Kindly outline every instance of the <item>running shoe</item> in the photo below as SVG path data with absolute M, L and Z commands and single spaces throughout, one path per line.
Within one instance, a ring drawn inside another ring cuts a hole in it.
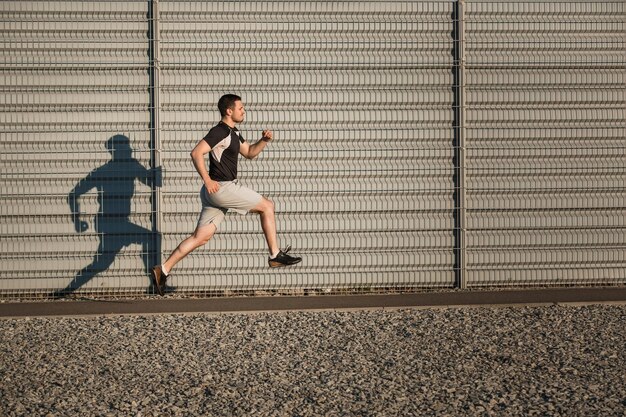
M 164 296 L 164 289 L 166 281 L 168 276 L 164 274 L 161 266 L 158 265 L 152 268 L 151 273 L 154 285 L 157 291 L 160 296 Z
M 269 266 L 273 268 L 277 267 L 281 267 L 293 265 L 298 263 L 302 261 L 302 257 L 294 257 L 286 253 L 292 248 L 289 245 L 285 250 L 281 250 L 275 258 L 268 260 Z

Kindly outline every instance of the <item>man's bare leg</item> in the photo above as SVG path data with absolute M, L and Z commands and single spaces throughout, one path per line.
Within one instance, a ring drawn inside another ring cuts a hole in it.
M 275 210 L 273 202 L 263 197 L 260 203 L 251 210 L 253 212 L 260 213 L 261 224 L 266 240 L 270 254 L 270 256 L 275 256 L 279 251 L 275 218 Z
M 261 214 L 260 215 L 262 227 L 267 243 L 270 254 L 268 261 L 269 267 L 280 267 L 292 265 L 301 262 L 302 258 L 289 255 L 285 251 L 281 251 L 278 245 L 275 217 L 275 210 L 273 202 L 263 197 L 262 201 L 251 211 Z
M 177 247 L 163 264 L 154 266 L 151 271 L 152 279 L 158 293 L 162 296 L 164 295 L 164 289 L 166 280 L 172 269 L 177 263 L 195 249 L 207 243 L 212 237 L 218 227 L 213 223 L 211 224 L 199 227 L 197 227 L 193 234 L 182 242 Z
M 194 250 L 199 247 L 207 243 L 213 236 L 217 228 L 212 222 L 211 224 L 197 227 L 193 234 L 182 242 L 177 247 L 162 265 L 162 267 L 167 271 L 167 275 L 173 269 L 176 264 Z

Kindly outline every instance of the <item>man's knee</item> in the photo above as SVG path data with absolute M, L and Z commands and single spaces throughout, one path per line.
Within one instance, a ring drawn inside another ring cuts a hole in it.
M 211 236 L 196 236 L 196 241 L 198 246 L 202 246 L 208 243 L 211 238 Z
M 205 245 L 211 239 L 214 234 L 216 230 L 216 225 L 212 223 L 206 226 L 197 228 L 193 235 L 194 240 L 195 240 L 197 245 Z
M 275 207 L 274 202 L 266 198 L 263 199 L 263 200 L 265 208 L 264 212 L 267 213 L 274 213 L 275 209 Z
M 260 214 L 274 213 L 275 206 L 274 205 L 273 201 L 270 200 L 264 197 L 263 197 L 261 201 L 253 210 L 254 211 L 259 213 Z

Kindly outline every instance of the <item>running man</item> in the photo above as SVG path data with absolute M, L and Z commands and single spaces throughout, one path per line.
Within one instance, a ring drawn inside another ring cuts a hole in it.
M 194 233 L 180 244 L 163 264 L 152 268 L 152 278 L 158 293 L 163 296 L 166 280 L 176 264 L 195 249 L 207 243 L 213 236 L 227 211 L 232 210 L 244 215 L 249 211 L 260 214 L 261 224 L 269 250 L 268 262 L 270 267 L 279 267 L 293 265 L 301 262 L 302 258 L 288 255 L 289 247 L 284 250 L 279 250 L 276 228 L 274 206 L 273 202 L 239 183 L 237 176 L 238 153 L 248 159 L 253 159 L 263 151 L 269 142 L 273 141 L 273 131 L 264 129 L 261 140 L 252 145 L 248 144 L 235 126 L 245 120 L 245 110 L 241 97 L 227 93 L 219 99 L 218 108 L 222 118 L 195 147 L 191 153 L 193 163 L 204 184 L 200 192 L 202 210 Z M 209 170 L 206 169 L 205 156 L 209 153 Z

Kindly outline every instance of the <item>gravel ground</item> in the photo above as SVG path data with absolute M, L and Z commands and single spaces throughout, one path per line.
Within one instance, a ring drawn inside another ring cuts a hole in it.
M 338 312 L 290 312 L 246 314 L 130 316 L 86 318 L 33 318 L 0 320 L 0 415 L 111 415 L 320 416 L 495 415 L 626 416 L 626 305 L 383 310 Z

